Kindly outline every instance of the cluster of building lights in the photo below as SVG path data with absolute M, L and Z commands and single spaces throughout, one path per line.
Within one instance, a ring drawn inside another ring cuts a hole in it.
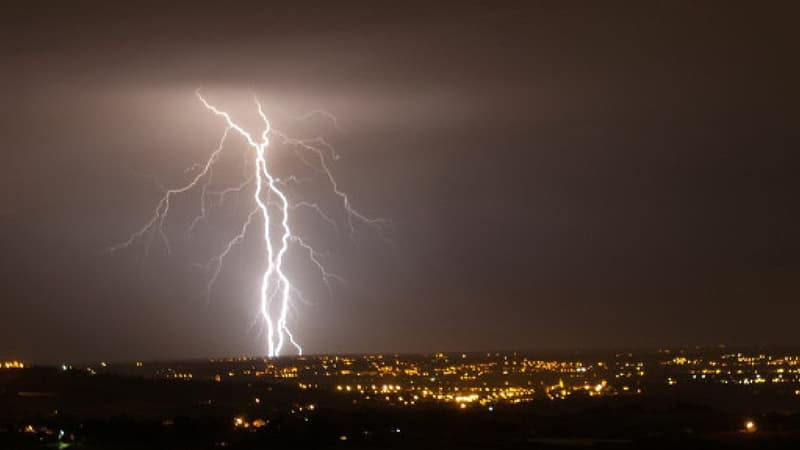
M 302 390 L 324 390 L 348 396 L 353 403 L 374 402 L 395 406 L 412 406 L 424 403 L 449 403 L 464 409 L 476 404 L 485 407 L 505 403 L 513 404 L 529 402 L 539 399 L 559 400 L 577 396 L 594 397 L 641 394 L 653 382 L 674 386 L 687 383 L 713 382 L 736 385 L 756 385 L 764 383 L 788 383 L 791 387 L 790 392 L 800 396 L 800 356 L 711 352 L 660 351 L 657 355 L 611 354 L 601 358 L 543 359 L 515 353 L 443 354 L 402 356 L 377 354 L 354 356 L 325 355 L 275 359 L 259 358 L 229 358 L 167 366 L 162 364 L 135 362 L 134 369 L 138 375 L 144 370 L 159 378 L 188 381 L 209 379 L 218 382 L 261 380 L 292 385 Z M 23 364 L 17 360 L 1 363 L 2 368 L 23 368 Z M 90 373 L 107 368 L 105 363 L 90 368 Z
M 10 361 L 6 361 L 0 362 L 0 368 L 7 369 L 21 369 L 25 368 L 25 364 L 22 362 L 17 360 L 14 360 Z
M 668 384 L 675 385 L 681 382 L 716 382 L 722 384 L 734 384 L 745 385 L 771 383 L 781 383 L 800 384 L 800 356 L 783 355 L 779 356 L 763 354 L 749 355 L 738 353 L 727 353 L 712 357 L 704 356 L 685 357 L 681 356 L 660 362 L 662 366 L 671 372 L 667 380 Z
M 264 427 L 268 425 L 269 421 L 261 418 L 249 419 L 243 416 L 236 416 L 233 420 L 233 425 L 235 429 L 252 430 L 257 430 Z

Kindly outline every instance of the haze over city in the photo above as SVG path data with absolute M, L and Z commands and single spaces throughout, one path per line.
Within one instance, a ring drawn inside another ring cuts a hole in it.
M 0 355 L 42 362 L 111 359 L 121 360 L 265 354 L 264 343 L 251 323 L 257 308 L 258 272 L 265 265 L 252 239 L 229 261 L 208 301 L 202 295 L 208 275 L 196 267 L 237 231 L 231 214 L 219 213 L 190 242 L 178 235 L 193 211 L 177 208 L 169 225 L 182 250 L 171 256 L 158 247 L 145 258 L 141 247 L 109 255 L 103 252 L 143 225 L 160 196 L 156 182 L 170 189 L 188 181 L 187 167 L 208 157 L 225 126 L 194 97 L 198 88 L 258 133 L 250 96 L 257 94 L 276 124 L 302 137 L 324 135 L 342 155 L 332 166 L 340 184 L 361 211 L 390 221 L 389 245 L 370 229 L 358 228 L 353 240 L 317 226 L 307 214 L 294 222 L 325 252 L 327 265 L 348 280 L 326 291 L 304 267 L 296 273 L 311 302 L 299 305 L 295 327 L 309 353 L 416 352 L 514 349 L 645 347 L 728 344 L 797 344 L 795 329 L 798 260 L 795 105 L 799 97 L 792 55 L 796 34 L 784 3 L 716 5 L 704 2 L 582 4 L 578 3 L 398 5 L 345 4 L 293 6 L 253 3 L 238 5 L 46 3 L 7 5 L 2 19 L 4 63 L 2 231 L 3 237 Z M 298 122 L 288 117 L 320 109 L 334 113 L 343 133 L 322 115 Z M 222 173 L 219 185 L 236 180 L 231 173 Z M 311 188 L 311 195 L 324 195 L 324 186 Z

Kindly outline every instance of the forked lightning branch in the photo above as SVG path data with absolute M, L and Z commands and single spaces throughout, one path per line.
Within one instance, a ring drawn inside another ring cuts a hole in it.
M 286 270 L 287 258 L 294 254 L 305 256 L 315 267 L 330 290 L 330 280 L 342 282 L 342 278 L 326 269 L 316 249 L 292 229 L 292 213 L 298 209 L 307 209 L 317 214 L 320 219 L 339 230 L 339 224 L 318 203 L 303 201 L 293 202 L 286 193 L 285 182 L 295 177 L 278 178 L 271 169 L 270 157 L 273 150 L 282 146 L 291 147 L 301 162 L 311 167 L 330 188 L 346 214 L 346 228 L 352 238 L 357 223 L 380 227 L 385 223 L 382 219 L 372 218 L 355 209 L 348 196 L 339 186 L 331 168 L 331 160 L 338 160 L 338 153 L 325 138 L 295 139 L 272 127 L 259 99 L 255 97 L 253 106 L 263 124 L 259 132 L 254 133 L 244 128 L 227 112 L 216 107 L 198 90 L 196 95 L 202 106 L 219 118 L 226 126 L 218 145 L 204 163 L 194 165 L 195 173 L 189 182 L 176 188 L 165 189 L 147 222 L 126 240 L 110 248 L 112 252 L 142 242 L 147 253 L 155 241 L 160 241 L 168 253 L 172 253 L 167 227 L 171 204 L 183 194 L 192 191 L 199 191 L 200 201 L 198 213 L 188 229 L 189 235 L 202 222 L 207 221 L 209 210 L 221 204 L 229 194 L 252 189 L 252 207 L 233 238 L 223 244 L 222 251 L 211 259 L 207 266 L 210 272 L 206 295 L 211 295 L 211 290 L 232 250 L 245 239 L 256 221 L 261 221 L 264 260 L 256 263 L 266 266 L 261 277 L 258 300 L 258 316 L 265 328 L 267 356 L 278 357 L 292 347 L 297 354 L 302 354 L 302 348 L 292 330 L 289 314 L 295 300 L 302 298 L 301 290 L 293 283 Z M 236 138 L 243 140 L 251 151 L 252 171 L 237 184 L 217 191 L 210 191 L 214 166 L 219 162 L 227 141 Z M 309 114 L 321 114 L 331 119 L 338 130 L 335 117 L 323 111 L 316 111 Z

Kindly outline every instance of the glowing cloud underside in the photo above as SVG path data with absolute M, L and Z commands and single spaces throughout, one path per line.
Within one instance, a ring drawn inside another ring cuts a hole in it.
M 322 176 L 340 201 L 347 218 L 347 228 L 352 238 L 355 221 L 380 228 L 386 221 L 369 217 L 353 208 L 349 198 L 340 188 L 331 170 L 329 158 L 338 159 L 337 151 L 324 138 L 296 139 L 272 128 L 259 100 L 254 97 L 256 109 L 263 123 L 261 134 L 254 135 L 243 128 L 226 112 L 209 103 L 198 90 L 196 96 L 206 109 L 224 121 L 227 126 L 217 147 L 203 164 L 196 164 L 191 169 L 197 172 L 188 183 L 178 188 L 165 189 L 150 219 L 126 240 L 110 248 L 111 251 L 127 248 L 144 239 L 146 255 L 157 235 L 169 253 L 173 253 L 165 228 L 165 221 L 170 211 L 170 203 L 177 195 L 198 189 L 200 193 L 200 211 L 187 230 L 190 235 L 199 223 L 207 220 L 208 209 L 223 203 L 227 195 L 242 191 L 255 181 L 252 209 L 234 237 L 225 244 L 222 251 L 210 260 L 207 267 L 211 274 L 206 291 L 209 296 L 226 258 L 234 247 L 243 241 L 253 222 L 259 218 L 263 221 L 263 239 L 266 256 L 266 267 L 261 278 L 258 318 L 265 324 L 267 356 L 278 357 L 289 344 L 296 349 L 297 354 L 302 354 L 302 348 L 295 338 L 288 323 L 289 312 L 293 300 L 302 299 L 300 292 L 292 283 L 285 271 L 285 265 L 290 246 L 294 246 L 315 265 L 329 289 L 331 279 L 343 282 L 342 278 L 328 271 L 322 263 L 318 252 L 291 229 L 291 212 L 301 208 L 309 209 L 338 230 L 339 226 L 318 204 L 305 201 L 292 203 L 281 188 L 285 182 L 299 180 L 290 176 L 280 180 L 270 172 L 268 153 L 271 136 L 280 144 L 291 147 L 300 160 Z M 253 151 L 252 173 L 248 175 L 236 186 L 213 192 L 209 190 L 214 166 L 219 160 L 226 141 L 233 134 L 243 138 Z M 332 120 L 335 127 L 339 129 L 335 117 L 324 111 L 315 111 L 308 114 L 319 114 Z M 310 160 L 306 154 L 314 156 Z M 307 115 L 296 118 L 304 119 Z

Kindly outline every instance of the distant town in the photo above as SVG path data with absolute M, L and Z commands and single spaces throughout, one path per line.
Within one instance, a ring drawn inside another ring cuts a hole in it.
M 332 415 L 365 413 L 391 417 L 381 426 L 351 423 L 315 436 L 335 442 L 354 441 L 379 444 L 382 432 L 394 435 L 416 431 L 407 421 L 417 411 L 438 411 L 507 419 L 538 414 L 564 413 L 559 405 L 578 409 L 607 408 L 611 405 L 696 405 L 730 418 L 718 432 L 771 436 L 769 423 L 758 415 L 776 411 L 797 411 L 800 406 L 800 353 L 788 351 L 733 351 L 723 348 L 705 349 L 663 349 L 656 351 L 531 353 L 521 352 L 441 353 L 425 355 L 374 354 L 364 355 L 314 355 L 273 359 L 245 357 L 193 361 L 72 364 L 42 367 L 25 361 L 2 361 L 1 366 L 0 403 L 10 413 L 0 429 L 0 436 L 17 445 L 53 444 L 91 448 L 114 444 L 99 439 L 92 425 L 124 417 L 135 430 L 143 420 L 159 424 L 158 429 L 169 430 L 182 421 L 212 420 L 217 434 L 208 438 L 211 446 L 243 445 L 241 432 L 254 432 L 274 438 L 284 431 L 319 421 L 325 423 Z
M 427 355 L 374 354 L 345 356 L 317 355 L 274 359 L 246 357 L 177 362 L 99 363 L 78 365 L 65 363 L 58 368 L 65 372 L 82 372 L 89 375 L 112 374 L 171 380 L 229 382 L 258 380 L 294 386 L 302 390 L 331 392 L 355 401 L 407 407 L 431 403 L 450 403 L 460 408 L 508 403 L 512 404 L 543 400 L 565 399 L 575 395 L 593 397 L 643 394 L 643 390 L 681 384 L 758 386 L 765 384 L 775 385 L 800 396 L 800 353 L 730 352 L 719 350 L 667 350 L 652 352 L 576 353 L 572 356 L 549 357 L 521 352 L 439 353 Z M 26 363 L 19 361 L 6 361 L 1 364 L 5 369 L 24 368 Z

